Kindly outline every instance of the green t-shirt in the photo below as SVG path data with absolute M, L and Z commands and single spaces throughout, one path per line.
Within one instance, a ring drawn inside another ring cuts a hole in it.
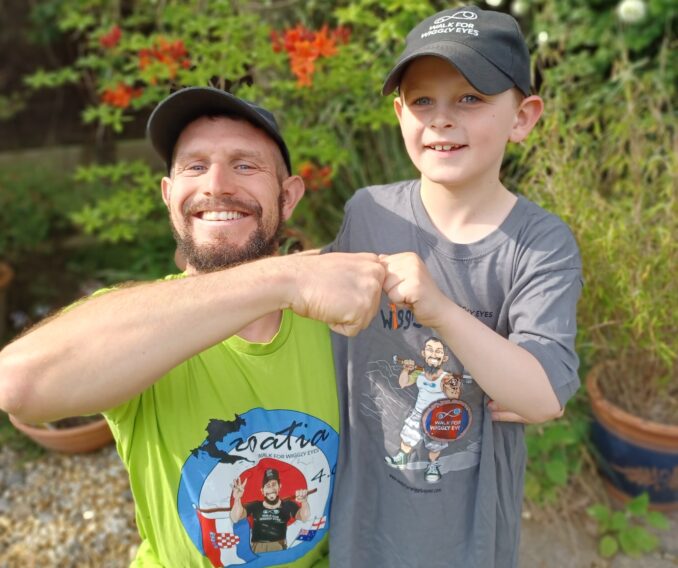
M 325 325 L 285 310 L 278 333 L 269 344 L 253 344 L 235 336 L 182 363 L 137 397 L 105 413 L 116 439 L 118 452 L 127 468 L 136 504 L 136 519 L 142 542 L 133 566 L 199 567 L 240 565 L 250 568 L 264 566 L 313 566 L 326 565 L 329 512 L 338 448 L 339 416 L 329 331 Z M 243 506 L 263 500 L 263 479 L 278 478 L 280 502 L 289 509 L 297 490 L 308 490 L 309 513 L 306 520 L 290 516 L 281 550 L 253 553 L 251 539 L 255 521 L 252 517 L 230 519 L 232 483 L 238 478 L 245 489 L 241 501 Z

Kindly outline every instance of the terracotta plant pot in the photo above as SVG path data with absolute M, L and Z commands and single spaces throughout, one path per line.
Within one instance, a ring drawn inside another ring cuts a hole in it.
M 7 263 L 0 261 L 0 345 L 6 331 L 7 317 L 7 291 L 14 277 L 14 273 L 11 267 Z
M 51 429 L 26 424 L 10 415 L 10 420 L 15 427 L 39 445 L 49 450 L 65 453 L 84 453 L 96 450 L 112 442 L 113 437 L 107 422 L 102 418 L 94 422 L 82 425 L 67 428 Z
M 599 385 L 606 369 L 606 364 L 600 364 L 592 369 L 587 377 L 586 383 L 594 418 L 591 431 L 592 442 L 596 450 L 599 469 L 611 494 L 622 501 L 645 492 L 649 494 L 651 507 L 668 510 L 678 509 L 678 426 L 657 423 L 626 412 L 604 398 Z

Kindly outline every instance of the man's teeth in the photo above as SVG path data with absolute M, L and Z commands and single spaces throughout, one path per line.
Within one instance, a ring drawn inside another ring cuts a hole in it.
M 206 211 L 202 213 L 202 219 L 210 221 L 226 221 L 239 219 L 245 216 L 243 213 L 236 211 Z

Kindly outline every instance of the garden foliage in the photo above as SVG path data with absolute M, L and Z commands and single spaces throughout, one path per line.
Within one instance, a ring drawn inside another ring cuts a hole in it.
M 574 231 L 583 255 L 585 284 L 579 311 L 579 349 L 585 368 L 599 360 L 616 356 L 658 367 L 663 381 L 642 381 L 650 396 L 666 391 L 675 370 L 678 303 L 674 286 L 678 236 L 676 171 L 677 141 L 675 108 L 678 62 L 675 34 L 675 3 L 671 0 L 507 0 L 491 4 L 517 14 L 534 55 L 534 81 L 546 104 L 545 117 L 526 143 L 509 147 L 504 168 L 505 183 L 561 216 Z M 415 176 L 400 139 L 390 99 L 379 95 L 382 82 L 411 27 L 424 17 L 452 3 L 427 0 L 354 0 L 293 2 L 217 0 L 47 0 L 35 5 L 35 18 L 50 7 L 56 34 L 68 35 L 79 47 L 78 60 L 62 68 L 36 71 L 26 82 L 35 90 L 76 83 L 89 94 L 90 105 L 83 111 L 83 120 L 120 134 L 131 117 L 145 115 L 173 88 L 184 85 L 216 85 L 270 108 L 278 117 L 292 153 L 294 170 L 305 178 L 309 190 L 292 221 L 316 246 L 328 242 L 339 227 L 345 202 L 358 187 Z M 158 243 L 153 250 L 171 253 L 172 247 L 158 190 L 159 173 L 143 162 L 84 167 L 76 178 L 100 197 L 72 217 L 80 226 L 107 242 Z M 580 462 L 573 455 L 583 436 L 580 427 L 553 426 L 531 430 L 529 491 L 538 500 L 549 500 L 570 475 L 578 471 Z M 619 398 L 642 400 L 638 377 L 628 385 L 619 384 Z M 643 371 L 629 366 L 628 376 Z M 137 264 L 154 276 L 153 267 Z

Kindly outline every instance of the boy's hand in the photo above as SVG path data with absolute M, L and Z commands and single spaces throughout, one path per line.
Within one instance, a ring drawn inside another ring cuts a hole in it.
M 335 331 L 344 335 L 353 336 L 366 327 L 377 313 L 380 300 L 385 271 L 376 254 L 368 253 L 338 253 L 318 254 L 318 250 L 286 257 L 294 266 L 296 284 L 289 307 L 299 315 L 325 322 Z
M 489 400 L 488 407 L 491 412 L 493 421 L 512 422 L 531 424 L 536 422 L 530 421 L 518 414 L 504 409 L 494 400 Z M 561 410 L 560 414 L 553 419 L 556 419 L 562 417 L 565 410 Z
M 386 270 L 386 275 L 383 287 L 391 302 L 408 307 L 413 311 L 419 323 L 434 329 L 438 328 L 442 305 L 449 300 L 440 290 L 432 278 L 426 267 L 417 254 L 408 252 L 391 255 L 380 255 L 379 259 Z

